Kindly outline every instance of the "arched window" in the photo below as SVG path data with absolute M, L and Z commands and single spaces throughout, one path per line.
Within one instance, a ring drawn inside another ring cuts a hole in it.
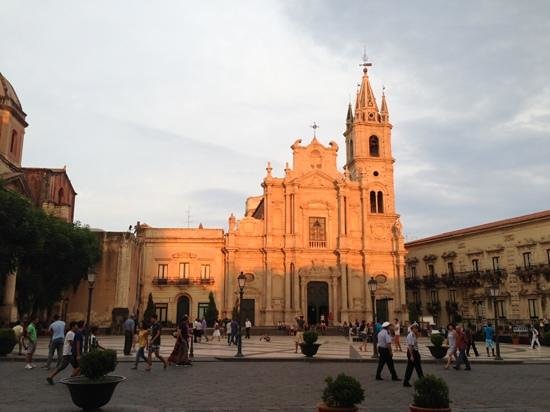
M 349 143 L 349 148 L 350 158 L 353 158 L 354 153 L 353 146 L 353 140 L 350 140 Z
M 64 190 L 65 189 L 61 188 L 58 190 L 57 199 L 57 203 L 59 204 L 63 204 L 64 202 Z
M 379 141 L 378 137 L 374 136 L 371 136 L 369 140 L 369 148 L 370 156 L 377 157 L 379 156 Z
M 384 213 L 383 196 L 383 194 L 380 190 L 377 194 L 377 209 L 378 213 Z
M 371 191 L 370 194 L 370 209 L 371 213 L 376 213 L 377 210 L 376 205 L 376 193 L 373 191 Z

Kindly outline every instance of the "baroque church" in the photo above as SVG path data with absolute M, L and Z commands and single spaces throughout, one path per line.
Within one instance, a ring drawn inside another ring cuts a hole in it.
M 51 168 L 23 167 L 22 162 L 25 131 L 28 125 L 21 103 L 11 83 L 0 73 L 0 181 L 5 189 L 16 192 L 30 200 L 32 204 L 43 209 L 47 212 L 69 222 L 73 222 L 76 193 L 68 176 L 65 168 Z M 13 321 L 18 317 L 15 302 L 16 274 L 9 274 L 0 289 L 1 293 L 0 320 Z
M 185 313 L 194 318 L 203 316 L 211 291 L 221 316 L 230 316 L 238 301 L 237 276 L 242 272 L 247 278 L 242 306 L 246 316 L 257 325 L 267 326 L 293 322 L 296 316 L 303 315 L 311 323 L 318 323 L 322 315 L 333 324 L 372 318 L 374 309 L 379 319 L 407 318 L 404 275 L 405 251 L 400 221 L 395 209 L 394 176 L 394 160 L 391 147 L 391 126 L 386 98 L 383 93 L 379 106 L 369 81 L 368 70 L 370 64 L 364 64 L 361 84 L 356 96 L 355 109 L 349 104 L 345 124 L 345 148 L 340 149 L 334 140 L 325 145 L 314 135 L 311 141 L 296 140 L 291 146 L 292 164 L 285 167 L 283 176 L 275 176 L 269 163 L 261 185 L 263 194 L 247 198 L 244 216 L 238 218 L 231 214 L 227 228 L 157 228 L 138 222 L 132 232 L 96 232 L 102 244 L 103 257 L 93 270 L 97 273 L 92 305 L 92 322 L 102 327 L 117 327 L 128 314 L 141 315 L 151 294 L 161 321 L 168 325 L 177 323 Z M 84 280 L 77 290 L 68 292 L 62 303 L 62 315 L 67 319 L 82 319 L 86 317 L 88 286 Z M 373 307 L 367 282 L 372 278 L 378 282 Z M 346 161 L 342 171 L 337 168 L 339 150 L 345 150 Z

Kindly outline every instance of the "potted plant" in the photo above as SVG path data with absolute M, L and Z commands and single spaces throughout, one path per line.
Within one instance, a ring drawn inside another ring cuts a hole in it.
M 428 374 L 414 382 L 414 394 L 413 403 L 409 405 L 410 412 L 451 412 L 448 387 L 444 380 L 434 375 Z
M 318 338 L 318 334 L 313 331 L 306 331 L 303 335 L 303 340 L 304 342 L 300 344 L 301 350 L 303 354 L 307 357 L 311 358 L 317 353 L 318 349 L 321 345 L 316 342 Z
M 441 359 L 445 357 L 449 346 L 442 346 L 445 339 L 443 335 L 439 333 L 432 333 L 430 339 L 432 345 L 427 345 L 433 357 L 437 359 Z
M 334 379 L 330 376 L 325 379 L 326 385 L 322 397 L 323 402 L 318 404 L 318 412 L 355 412 L 359 409 L 355 406 L 364 400 L 364 390 L 359 381 L 352 377 L 341 373 Z
M 80 360 L 80 366 L 81 372 L 84 376 L 71 377 L 60 380 L 69 389 L 73 403 L 79 407 L 86 410 L 91 410 L 99 408 L 109 402 L 115 389 L 118 384 L 126 379 L 125 377 L 106 374 L 115 370 L 117 362 L 116 357 L 116 352 L 113 350 L 94 350 L 84 354 Z
M 3 329 L 0 329 L 0 356 L 4 356 L 12 352 L 17 342 L 15 336 L 14 330 L 7 328 Z

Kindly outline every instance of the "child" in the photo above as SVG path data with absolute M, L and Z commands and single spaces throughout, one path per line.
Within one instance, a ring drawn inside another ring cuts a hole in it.
M 136 353 L 135 363 L 132 369 L 136 370 L 140 359 L 144 360 L 145 362 L 149 362 L 145 355 L 145 350 L 148 349 L 148 344 L 149 330 L 147 329 L 144 321 L 142 321 L 138 333 L 138 349 Z
M 100 345 L 98 340 L 96 336 L 98 330 L 98 326 L 92 326 L 90 329 L 90 350 L 95 350 L 99 349 L 101 350 L 105 350 L 105 348 Z

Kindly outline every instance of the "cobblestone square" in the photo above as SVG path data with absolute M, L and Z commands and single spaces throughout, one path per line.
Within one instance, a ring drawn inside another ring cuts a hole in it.
M 111 402 L 102 410 L 109 412 L 246 411 L 313 411 L 321 396 L 325 377 L 343 372 L 358 378 L 366 390 L 366 399 L 359 410 L 372 412 L 406 411 L 413 394 L 412 388 L 404 388 L 400 382 L 374 381 L 376 363 L 370 361 L 370 353 L 357 352 L 357 344 L 351 345 L 345 337 L 320 337 L 323 346 L 318 357 L 312 361 L 304 361 L 303 355 L 294 354 L 292 338 L 276 336 L 269 345 L 259 341 L 256 335 L 242 343 L 246 361 L 233 361 L 235 347 L 216 342 L 195 344 L 195 364 L 190 367 L 171 367 L 164 371 L 159 363 L 155 363 L 151 373 L 144 372 L 144 363 L 137 372 L 130 369 L 133 357 L 120 356 L 116 373 L 128 377 L 127 381 L 119 385 Z M 472 359 L 472 372 L 445 370 L 440 363 L 434 363 L 428 354 L 423 341 L 424 371 L 443 377 L 449 384 L 453 411 L 516 411 L 541 412 L 550 410 L 550 361 L 547 347 L 535 352 L 523 346 L 503 345 L 504 363 L 495 363 L 484 356 Z M 17 356 L 11 355 L 0 366 L 1 375 L 0 390 L 3 396 L 0 411 L 75 411 L 66 388 L 58 383 L 52 387 L 45 382 L 45 369 L 25 370 Z M 119 336 L 103 337 L 102 343 L 121 352 L 123 338 Z M 41 365 L 47 348 L 45 340 L 40 340 L 36 365 Z M 402 354 L 398 352 L 396 367 L 399 375 L 403 378 L 405 366 Z M 162 349 L 163 355 L 170 352 L 172 342 L 166 337 Z M 69 375 L 69 367 L 59 378 Z

